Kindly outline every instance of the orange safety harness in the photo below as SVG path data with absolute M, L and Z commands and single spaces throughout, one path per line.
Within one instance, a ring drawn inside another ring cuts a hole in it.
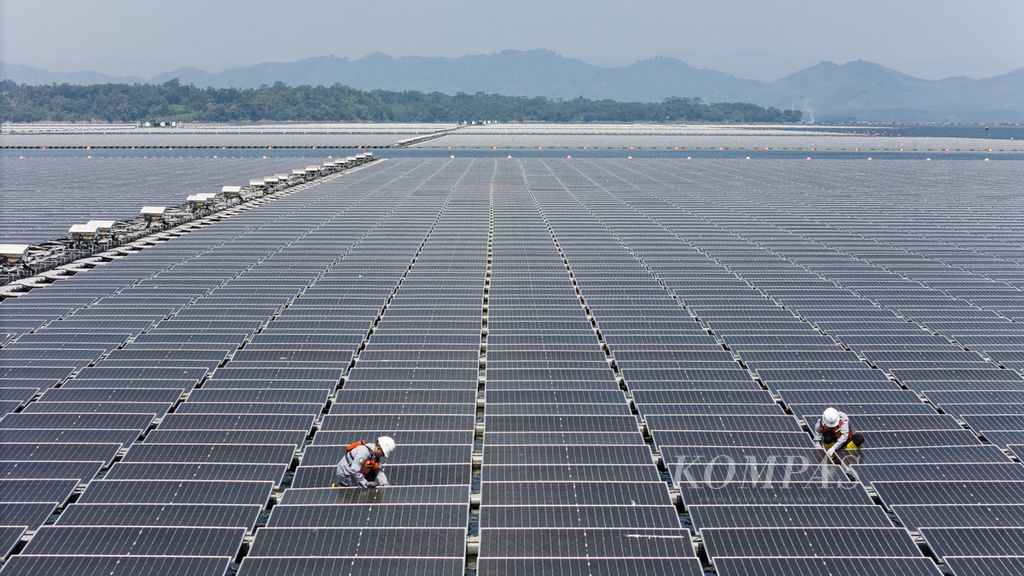
M 381 467 L 375 452 L 371 450 L 370 456 L 362 463 L 360 472 L 364 476 L 372 480 L 376 475 Z M 361 440 L 346 446 L 346 455 L 350 454 L 355 449 L 368 443 L 365 441 Z

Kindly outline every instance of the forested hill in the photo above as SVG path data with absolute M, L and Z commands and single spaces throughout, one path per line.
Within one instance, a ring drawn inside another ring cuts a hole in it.
M 341 85 L 291 87 L 281 83 L 254 89 L 223 88 L 219 89 L 183 85 L 175 79 L 162 84 L 20 85 L 10 81 L 0 82 L 0 118 L 17 122 L 50 121 L 209 121 L 213 122 L 274 121 L 454 122 L 479 120 L 573 122 L 603 121 L 618 122 L 645 121 L 750 122 L 792 123 L 801 121 L 801 112 L 743 103 L 704 103 L 698 98 L 670 98 L 654 103 L 586 99 L 556 100 L 539 97 L 520 97 L 481 93 L 452 95 L 411 91 L 361 91 Z

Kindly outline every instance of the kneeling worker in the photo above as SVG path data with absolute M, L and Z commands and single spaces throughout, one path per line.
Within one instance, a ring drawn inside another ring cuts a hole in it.
M 394 450 L 396 445 L 393 439 L 387 436 L 380 436 L 375 443 L 368 443 L 364 441 L 359 441 L 346 446 L 346 453 L 337 465 L 335 482 L 332 487 L 338 486 L 349 487 L 359 486 L 363 488 L 388 485 L 388 481 L 385 475 L 381 470 L 381 459 L 389 456 Z
M 823 413 L 817 423 L 814 435 L 814 441 L 828 447 L 826 453 L 830 457 L 839 449 L 845 449 L 850 442 L 857 447 L 861 446 L 865 440 L 860 432 L 851 432 L 849 415 L 829 406 Z

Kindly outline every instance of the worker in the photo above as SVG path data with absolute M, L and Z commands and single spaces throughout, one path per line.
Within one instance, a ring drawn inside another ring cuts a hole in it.
M 381 469 L 382 465 L 381 460 L 391 455 L 396 447 L 395 441 L 390 437 L 381 435 L 374 444 L 363 441 L 359 441 L 346 446 L 346 452 L 337 465 L 335 482 L 332 486 L 354 487 L 359 486 L 364 488 L 389 485 L 387 478 Z
M 861 433 L 851 431 L 850 420 L 848 415 L 832 407 L 827 407 L 817 422 L 814 434 L 814 441 L 827 448 L 826 455 L 831 457 L 837 450 L 847 448 L 850 443 L 859 448 L 865 440 Z

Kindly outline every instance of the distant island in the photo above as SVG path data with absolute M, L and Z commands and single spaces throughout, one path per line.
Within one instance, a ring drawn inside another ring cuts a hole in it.
M 592 122 L 680 121 L 726 123 L 796 123 L 802 120 L 802 112 L 739 102 L 727 103 L 705 103 L 699 98 L 675 97 L 656 102 L 624 102 L 608 99 L 594 100 L 580 97 L 567 100 L 479 93 L 450 95 L 438 92 L 358 90 L 339 84 L 328 86 L 289 86 L 279 82 L 257 88 L 199 88 L 173 79 L 160 84 L 26 85 L 7 80 L 0 82 L 0 118 L 16 122 L 58 121 L 85 121 L 132 122 L 157 118 L 170 121 L 244 122 L 251 121 L 418 122 L 500 121 Z

